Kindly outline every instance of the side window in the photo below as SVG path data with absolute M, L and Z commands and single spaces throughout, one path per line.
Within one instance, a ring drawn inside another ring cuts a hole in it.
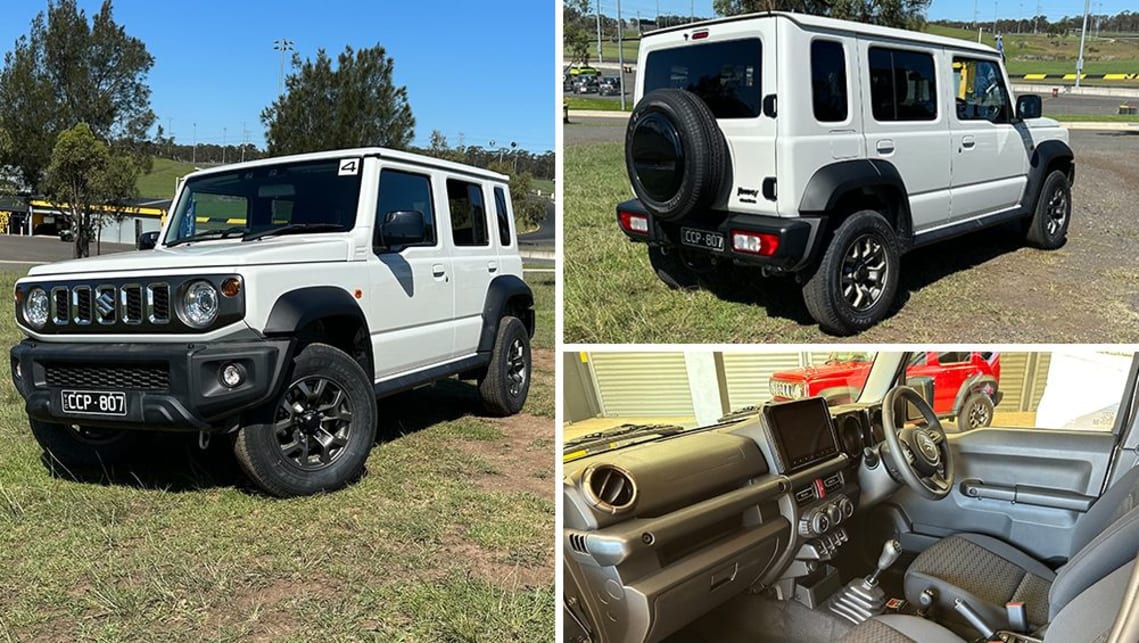
M 949 364 L 966 363 L 970 361 L 970 353 L 966 352 L 942 352 L 938 354 L 938 360 L 940 364 L 945 365 Z
M 816 40 L 811 43 L 811 68 L 813 107 L 815 119 L 820 122 L 841 122 L 847 119 L 848 112 L 846 70 L 844 48 L 841 42 L 826 40 Z
M 380 226 L 391 212 L 408 211 L 418 212 L 422 215 L 425 229 L 425 237 L 423 242 L 415 245 L 428 246 L 436 245 L 436 229 L 430 180 L 428 176 L 389 169 L 383 169 L 380 176 L 377 215 L 373 245 L 379 247 L 384 245 L 380 235 Z
M 487 214 L 484 202 L 482 187 L 480 184 L 454 179 L 447 179 L 448 200 L 452 230 L 453 243 L 457 246 L 489 246 Z
M 955 57 L 953 65 L 956 109 L 957 118 L 962 121 L 985 120 L 994 123 L 1009 123 L 1011 114 L 1011 105 L 999 65 L 992 61 L 979 60 Z
M 926 53 L 877 47 L 870 47 L 869 53 L 872 116 L 879 122 L 936 120 L 937 116 L 937 97 L 934 61 L 932 55 Z
M 494 187 L 494 194 L 498 225 L 501 247 L 507 247 L 511 246 L 511 221 L 512 217 L 507 206 L 507 200 L 503 188 L 499 187 Z

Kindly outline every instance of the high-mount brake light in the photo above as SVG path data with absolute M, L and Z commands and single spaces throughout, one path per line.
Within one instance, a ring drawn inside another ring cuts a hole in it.
M 696 32 L 691 35 L 691 40 L 699 40 L 707 38 L 709 35 L 709 30 L 702 30 Z

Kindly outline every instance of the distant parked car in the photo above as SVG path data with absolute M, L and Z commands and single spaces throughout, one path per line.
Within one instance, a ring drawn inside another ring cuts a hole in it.
M 999 388 L 1000 363 L 998 353 L 964 352 L 919 352 L 912 355 L 907 365 L 906 377 L 909 382 L 921 378 L 932 378 L 934 387 L 932 405 L 934 411 L 940 418 L 964 418 L 969 429 L 991 425 L 994 407 L 1001 399 Z M 862 390 L 874 360 L 870 354 L 854 352 L 831 353 L 824 364 L 776 373 L 771 377 L 769 385 L 774 400 L 781 401 L 817 396 L 824 397 L 831 405 L 852 402 L 854 393 Z
M 601 96 L 617 96 L 621 94 L 620 79 L 613 77 L 602 78 L 600 82 L 598 91 Z

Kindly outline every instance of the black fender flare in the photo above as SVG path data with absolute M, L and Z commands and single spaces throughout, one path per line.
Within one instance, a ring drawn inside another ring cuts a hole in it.
M 1069 180 L 1074 182 L 1074 154 L 1071 148 L 1062 141 L 1053 139 L 1041 142 L 1032 153 L 1022 205 L 1026 213 L 1031 213 L 1035 211 L 1040 192 L 1048 173 L 1048 169 L 1053 162 L 1058 159 L 1067 160 L 1072 170 L 1069 175 Z
M 953 407 L 953 411 L 954 417 L 959 417 L 961 408 L 968 397 L 986 383 L 991 383 L 993 386 L 994 394 L 998 389 L 998 382 L 996 378 L 991 375 L 978 374 L 972 376 L 962 383 L 956 396 Z M 993 402 L 996 406 L 996 400 L 991 398 Z
M 898 221 L 894 222 L 899 238 L 908 239 L 912 234 L 912 227 L 908 193 L 903 179 L 895 166 L 891 162 L 880 159 L 852 159 L 829 164 L 818 169 L 808 181 L 799 205 L 800 215 L 825 215 L 833 212 L 843 197 L 851 192 L 867 190 L 888 192 L 899 201 Z
M 511 301 L 520 298 L 524 309 L 529 312 L 520 320 L 526 325 L 528 334 L 532 337 L 534 332 L 533 295 L 531 289 L 521 277 L 514 275 L 501 275 L 494 278 L 489 285 L 482 315 L 483 323 L 478 346 L 478 353 L 489 353 L 493 348 L 498 330 L 499 322 Z
M 368 330 L 367 320 L 359 305 L 349 292 L 341 288 L 329 286 L 315 286 L 296 289 L 282 294 L 274 304 L 263 332 L 267 336 L 282 336 L 291 335 L 308 325 L 323 318 L 345 316 L 356 318 Z

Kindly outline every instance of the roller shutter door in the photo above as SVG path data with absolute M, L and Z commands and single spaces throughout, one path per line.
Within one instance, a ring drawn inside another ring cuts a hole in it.
M 632 416 L 695 416 L 688 380 L 687 371 L 683 353 L 642 353 L 598 352 L 590 354 L 593 375 L 598 390 L 603 415 L 611 417 Z
M 730 408 L 735 409 L 761 404 L 771 399 L 769 384 L 770 376 L 777 372 L 797 369 L 814 362 L 816 357 L 819 362 L 825 361 L 825 352 L 815 356 L 809 353 L 743 353 L 727 352 L 722 354 L 724 372 Z
M 1000 355 L 1001 366 L 1000 389 L 1004 394 L 998 409 L 1006 411 L 1015 411 L 1019 412 L 1035 410 L 1039 404 L 1044 391 L 1050 365 L 1051 355 L 1046 353 L 1005 352 Z

